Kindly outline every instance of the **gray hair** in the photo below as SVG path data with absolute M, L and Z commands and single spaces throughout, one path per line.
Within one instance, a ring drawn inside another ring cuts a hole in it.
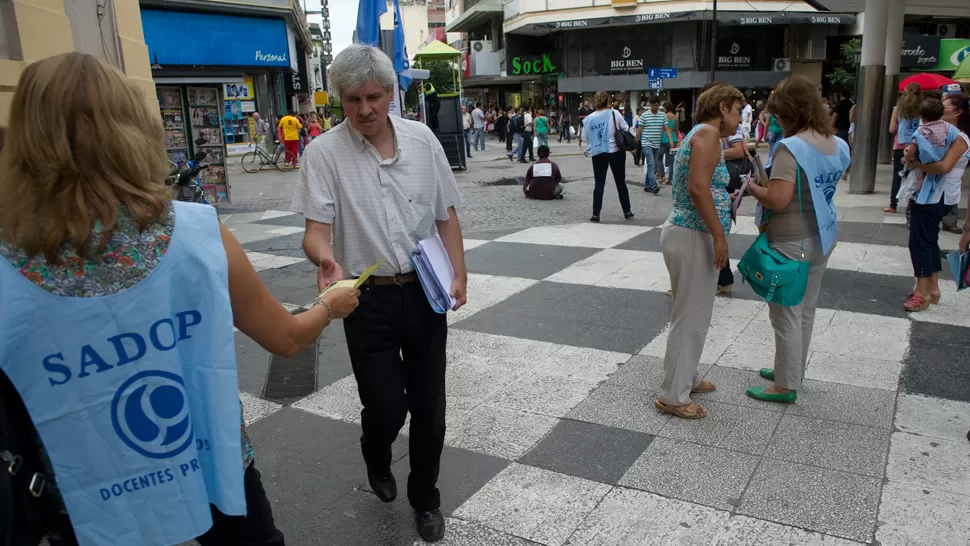
M 380 49 L 366 45 L 354 44 L 347 47 L 337 54 L 328 70 L 331 88 L 339 98 L 344 92 L 352 90 L 375 80 L 388 90 L 393 89 L 396 80 L 396 76 L 391 59 Z

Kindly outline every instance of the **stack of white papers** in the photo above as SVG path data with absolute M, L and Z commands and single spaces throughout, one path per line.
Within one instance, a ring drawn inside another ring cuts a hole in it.
M 450 294 L 455 275 L 450 260 L 438 235 L 431 238 L 420 241 L 416 250 L 412 252 L 411 259 L 427 298 L 435 312 L 442 314 L 453 308 L 457 302 Z

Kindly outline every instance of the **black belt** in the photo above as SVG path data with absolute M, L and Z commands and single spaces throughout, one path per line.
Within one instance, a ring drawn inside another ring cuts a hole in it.
M 371 276 L 362 284 L 367 285 L 381 286 L 386 285 L 400 285 L 418 283 L 418 278 L 416 272 L 411 272 L 392 276 Z

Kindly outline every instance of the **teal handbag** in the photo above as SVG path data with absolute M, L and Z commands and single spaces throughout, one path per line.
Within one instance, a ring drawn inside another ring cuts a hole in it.
M 749 283 L 755 293 L 764 298 L 766 302 L 784 306 L 796 306 L 803 300 L 807 286 L 809 267 L 809 262 L 804 260 L 804 242 L 802 242 L 802 260 L 790 259 L 770 247 L 766 233 L 762 231 L 739 262 L 738 269 L 743 281 Z M 798 198 L 800 218 L 802 213 L 802 200 L 800 188 L 800 166 L 796 171 L 796 191 Z M 765 224 L 770 217 L 770 210 L 765 210 Z

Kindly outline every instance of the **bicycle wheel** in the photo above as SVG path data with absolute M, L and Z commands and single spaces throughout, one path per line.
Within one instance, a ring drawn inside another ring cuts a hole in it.
M 295 155 L 290 152 L 285 152 L 277 158 L 276 165 L 277 168 L 282 171 L 289 171 L 293 170 L 296 164 L 298 164 L 298 159 Z
M 248 173 L 255 173 L 259 171 L 262 165 L 262 160 L 257 152 L 253 151 L 247 153 L 242 157 L 241 162 L 243 170 Z

